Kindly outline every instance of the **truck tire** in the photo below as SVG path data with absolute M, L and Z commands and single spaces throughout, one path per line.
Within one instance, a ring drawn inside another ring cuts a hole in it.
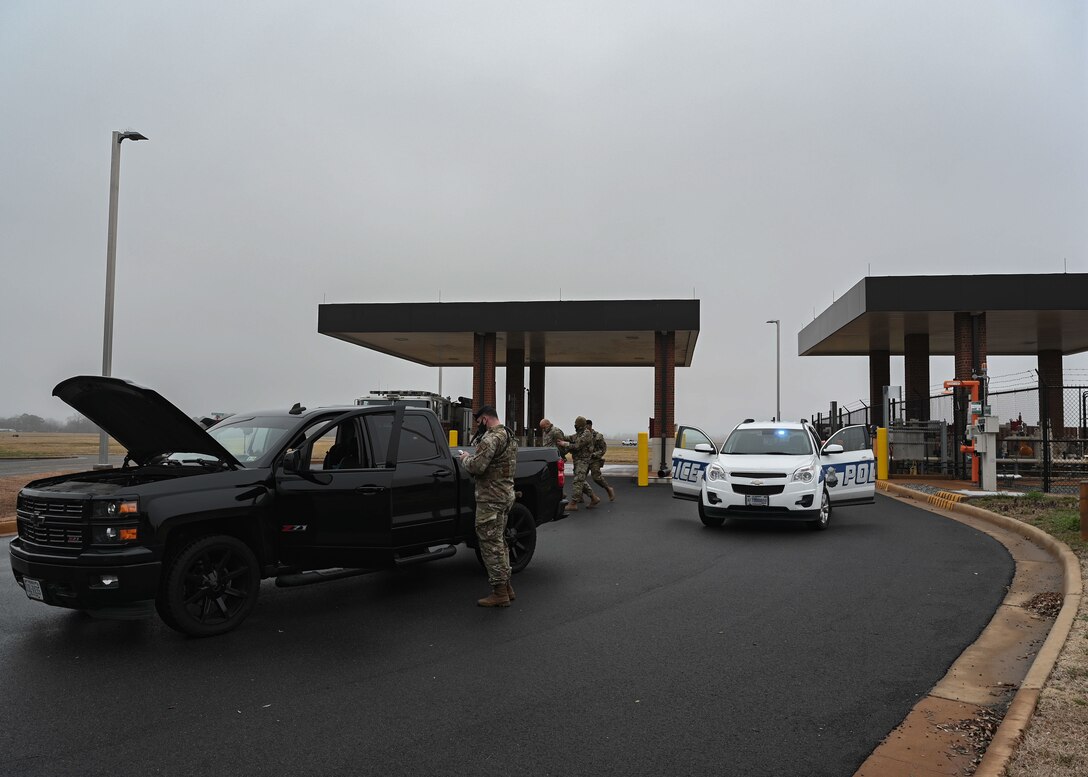
M 527 567 L 535 551 L 536 539 L 536 523 L 534 517 L 527 507 L 519 503 L 515 503 L 508 515 L 506 530 L 505 534 L 512 573 L 519 573 Z M 475 551 L 478 562 L 483 566 L 483 557 L 477 544 Z
M 167 626 L 190 636 L 199 637 L 213 636 L 232 630 L 248 617 L 255 605 L 260 587 L 260 572 L 255 554 L 244 542 L 230 535 L 206 535 L 184 546 L 169 559 L 157 603 L 159 612 Z

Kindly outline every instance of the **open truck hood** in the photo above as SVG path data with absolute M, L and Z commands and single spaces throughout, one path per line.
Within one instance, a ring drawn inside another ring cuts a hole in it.
M 91 420 L 126 448 L 130 459 L 142 466 L 158 455 L 173 453 L 197 453 L 212 456 L 234 467 L 242 465 L 198 424 L 157 392 L 118 378 L 95 376 L 76 376 L 59 383 L 53 390 L 54 395 Z

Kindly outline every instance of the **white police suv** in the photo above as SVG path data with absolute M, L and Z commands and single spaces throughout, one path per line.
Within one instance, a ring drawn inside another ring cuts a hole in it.
M 699 501 L 699 515 L 706 526 L 720 526 L 727 519 L 794 520 L 807 521 L 815 530 L 828 528 L 832 505 L 865 504 L 874 502 L 875 462 L 866 426 L 844 427 L 822 444 L 810 423 L 758 422 L 748 419 L 732 431 L 719 451 L 705 433 L 693 427 L 679 427 L 673 454 L 673 497 Z

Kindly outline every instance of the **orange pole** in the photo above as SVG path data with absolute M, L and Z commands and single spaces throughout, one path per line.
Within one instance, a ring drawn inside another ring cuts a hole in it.
M 966 387 L 970 389 L 971 395 L 971 401 L 977 403 L 979 400 L 979 390 L 980 382 L 976 380 L 965 380 L 958 379 L 944 381 L 944 387 L 946 390 L 953 387 Z M 972 458 L 972 482 L 977 485 L 979 484 L 979 469 L 978 458 L 975 452 L 974 442 L 968 445 L 961 444 L 960 449 L 961 453 L 970 453 Z M 971 413 L 971 423 L 974 424 L 979 416 L 979 413 Z

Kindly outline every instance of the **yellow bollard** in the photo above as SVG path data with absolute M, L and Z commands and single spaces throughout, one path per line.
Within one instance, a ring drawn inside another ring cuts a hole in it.
M 879 427 L 876 431 L 876 447 L 875 454 L 877 466 L 877 480 L 888 480 L 889 470 L 888 441 L 888 432 L 887 428 Z
M 457 447 L 458 443 L 458 431 L 455 429 L 451 429 L 449 432 L 449 447 Z
M 638 432 L 638 486 L 648 486 L 649 457 L 649 439 L 648 432 Z

